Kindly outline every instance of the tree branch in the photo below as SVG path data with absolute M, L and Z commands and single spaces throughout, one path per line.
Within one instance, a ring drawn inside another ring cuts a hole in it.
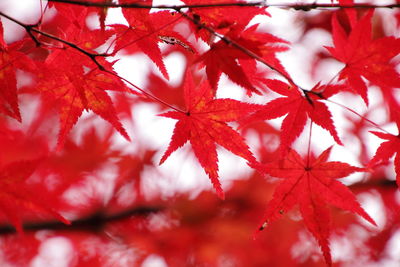
M 136 3 L 118 3 L 120 4 L 115 3 L 103 2 L 104 3 L 86 1 L 72 0 L 46 0 L 49 2 L 63 3 L 70 4 L 85 6 L 89 7 L 110 8 L 129 8 L 152 9 L 168 9 L 179 10 L 185 8 L 204 8 L 223 7 L 236 6 L 240 7 L 253 6 L 265 6 L 263 1 L 254 2 L 250 3 L 242 2 L 212 3 L 204 4 L 170 5 L 152 5 Z
M 30 222 L 24 223 L 23 227 L 24 231 L 51 230 L 87 230 L 95 232 L 99 232 L 103 229 L 106 224 L 129 218 L 133 216 L 140 216 L 145 217 L 151 214 L 163 211 L 166 207 L 158 206 L 141 206 L 115 214 L 109 215 L 102 212 L 98 212 L 86 218 L 79 219 L 74 221 L 71 221 L 71 225 L 65 225 L 64 223 L 57 221 L 35 222 Z M 0 235 L 10 234 L 16 232 L 12 226 L 8 225 L 2 225 L 0 228 Z
M 395 180 L 390 180 L 384 178 L 380 179 L 371 179 L 365 182 L 361 181 L 350 185 L 347 187 L 353 191 L 368 190 L 380 188 L 388 189 L 393 188 L 391 189 L 397 190 L 398 186 Z
M 358 3 L 346 5 L 347 4 L 338 4 L 310 3 L 304 4 L 274 3 L 268 4 L 267 1 L 261 1 L 246 3 L 248 2 L 237 2 L 215 3 L 209 2 L 211 3 L 199 4 L 168 5 L 149 5 L 137 3 L 116 3 L 102 2 L 104 3 L 86 1 L 72 0 L 47 0 L 48 2 L 61 3 L 71 4 L 89 7 L 110 8 L 130 8 L 153 9 L 168 9 L 179 10 L 185 8 L 205 8 L 228 7 L 268 7 L 289 8 L 300 11 L 308 11 L 313 9 L 326 8 L 399 8 L 400 4 L 392 4 L 380 5 L 365 3 Z

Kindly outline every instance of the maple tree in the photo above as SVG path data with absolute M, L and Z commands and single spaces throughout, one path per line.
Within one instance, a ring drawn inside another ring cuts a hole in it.
M 381 5 L 375 1 L 340 0 L 336 1 L 230 1 L 185 0 L 164 4 L 150 0 L 31 0 L 35 7 L 25 16 L 18 15 L 10 0 L 0 4 L 0 142 L 2 150 L 0 154 L 0 264 L 10 266 L 61 266 L 112 266 L 298 266 L 399 265 L 400 259 L 395 253 L 399 245 L 400 208 L 398 198 L 400 182 L 400 97 L 399 51 L 400 1 Z M 171 66 L 170 59 L 181 59 Z M 133 64 L 128 61 L 133 58 L 139 59 Z

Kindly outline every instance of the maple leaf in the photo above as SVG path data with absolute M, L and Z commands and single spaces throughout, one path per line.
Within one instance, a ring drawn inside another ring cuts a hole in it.
M 27 56 L 23 53 L 17 50 L 24 44 L 25 40 L 20 41 L 14 43 L 10 45 L 7 45 L 3 38 L 3 27 L 0 20 L 0 88 L 1 86 L 0 95 L 0 112 L 21 122 L 21 115 L 19 110 L 17 90 L 17 82 L 16 73 L 17 69 L 32 71 L 35 69 L 35 65 L 33 61 Z
M 0 46 L 2 49 L 2 50 L 7 47 L 7 43 L 5 41 L 3 37 L 4 33 L 4 29 L 1 20 L 0 23 Z
M 347 16 L 352 27 L 353 27 L 356 25 L 357 21 L 357 14 L 356 9 L 352 8 L 345 8 L 344 10 L 347 15 Z M 350 6 L 354 5 L 354 0 L 339 0 L 339 4 L 345 6 Z
M 56 102 L 60 115 L 60 128 L 58 142 L 58 149 L 62 147 L 67 135 L 79 118 L 84 110 L 91 110 L 108 122 L 126 139 L 130 139 L 118 118 L 111 99 L 105 90 L 110 90 L 128 92 L 129 90 L 121 80 L 110 74 L 100 71 L 91 60 L 78 54 L 71 52 L 57 50 L 48 57 L 39 76 L 41 79 L 37 86 L 37 90 L 43 93 L 48 100 Z M 101 64 L 109 69 L 112 69 L 112 64 L 102 60 Z M 70 57 L 68 61 L 60 61 L 66 56 Z M 88 70 L 83 69 L 86 66 L 91 68 Z M 61 63 L 63 69 L 58 68 Z
M 218 81 L 222 73 L 226 74 L 230 80 L 250 91 L 260 94 L 260 93 L 252 84 L 249 78 L 243 69 L 242 64 L 246 64 L 246 61 L 256 61 L 256 60 L 234 46 L 222 40 L 221 40 L 211 45 L 210 49 L 200 56 L 197 61 L 202 63 L 206 68 L 206 73 L 209 81 L 212 88 L 216 90 Z M 255 54 L 264 60 L 273 67 L 289 77 L 279 60 L 276 57 L 275 53 L 286 51 L 288 42 L 284 40 L 267 33 L 257 32 L 258 24 L 256 24 L 243 31 L 239 31 L 239 27 L 231 31 L 228 36 L 231 40 L 240 45 L 249 51 Z
M 168 11 L 162 11 L 150 13 L 150 9 L 139 9 L 123 9 L 122 11 L 125 18 L 129 22 L 129 27 L 122 25 L 113 25 L 114 29 L 118 32 L 117 40 L 115 48 L 116 51 L 126 48 L 132 49 L 132 47 L 138 48 L 140 52 L 145 53 L 156 65 L 166 79 L 170 79 L 164 63 L 161 51 L 157 43 L 164 41 L 164 42 L 177 43 L 183 46 L 193 53 L 195 50 L 192 45 L 185 40 L 182 35 L 172 29 L 173 27 L 179 19 L 176 14 Z M 145 0 L 137 2 L 152 5 L 152 0 Z M 124 0 L 120 3 L 129 3 L 132 1 Z
M 368 105 L 367 86 L 363 78 L 367 79 L 372 83 L 381 87 L 400 87 L 400 78 L 395 65 L 391 60 L 400 53 L 400 40 L 392 36 L 372 40 L 372 30 L 371 21 L 374 10 L 370 10 L 354 25 L 348 37 L 339 23 L 335 13 L 332 18 L 332 27 L 334 47 L 326 47 L 333 57 L 346 64 L 340 73 L 339 79 L 346 80 L 352 89 L 363 98 L 364 102 Z
M 216 148 L 216 143 L 233 153 L 251 162 L 256 161 L 241 135 L 226 124 L 239 119 L 248 113 L 256 109 L 257 105 L 245 103 L 231 99 L 214 99 L 212 90 L 209 86 L 207 81 L 202 82 L 199 88 L 195 88 L 192 76 L 188 70 L 185 78 L 184 91 L 184 96 L 187 112 L 171 111 L 160 115 L 162 116 L 178 120 L 175 126 L 169 147 L 165 152 L 160 161 L 161 165 L 170 155 L 189 140 L 194 153 L 201 165 L 211 180 L 220 198 L 224 198 L 224 194 L 218 178 L 218 158 Z
M 0 184 L 1 188 L 0 197 L 0 209 L 12 223 L 19 233 L 23 233 L 22 224 L 20 216 L 21 211 L 32 211 L 37 214 L 48 215 L 52 216 L 66 224 L 70 224 L 70 222 L 55 211 L 49 204 L 45 202 L 39 194 L 33 194 L 25 183 L 26 179 L 32 175 L 40 161 L 40 159 L 35 160 L 29 160 L 13 162 L 1 167 L 0 172 Z
M 172 105 L 178 108 L 184 108 L 185 106 L 184 101 L 182 97 L 183 93 L 183 82 L 184 84 L 183 78 L 179 85 L 174 86 L 168 83 L 163 79 L 159 76 L 152 72 L 148 76 L 149 85 L 145 88 L 155 96 Z M 160 109 L 164 109 L 167 108 L 163 105 L 160 105 Z M 149 99 L 143 99 L 145 101 Z
M 44 62 L 37 62 L 41 68 L 38 72 L 39 81 L 35 89 L 42 93 L 47 101 L 54 103 L 60 114 L 60 128 L 57 146 L 58 150 L 62 147 L 67 135 L 84 110 L 91 110 L 108 122 L 124 137 L 129 141 L 129 137 L 118 118 L 111 98 L 105 91 L 110 90 L 124 92 L 132 92 L 116 75 L 112 75 L 113 65 L 102 57 L 94 57 L 100 53 L 98 47 L 102 45 L 115 33 L 113 30 L 89 29 L 86 23 L 87 17 L 91 9 L 57 3 L 54 3 L 57 10 L 57 30 L 62 39 L 74 44 L 73 48 L 50 37 L 50 41 L 54 43 L 54 47 L 49 48 L 50 53 Z M 109 72 L 104 72 L 99 69 L 104 69 Z
M 369 131 L 378 137 L 387 141 L 381 143 L 376 152 L 374 156 L 369 163 L 368 166 L 372 167 L 379 163 L 384 163 L 388 161 L 395 153 L 396 155 L 394 161 L 395 170 L 396 174 L 396 182 L 399 187 L 400 185 L 400 131 L 398 135 L 374 131 Z M 397 118 L 396 122 L 398 130 L 400 130 L 400 118 Z M 396 113 L 397 116 L 400 115 Z
M 253 7 L 237 7 L 223 6 L 221 7 L 206 7 L 198 8 L 192 7 L 189 12 L 197 22 L 189 24 L 197 38 L 201 38 L 205 43 L 212 43 L 214 38 L 211 33 L 198 25 L 204 25 L 211 28 L 220 34 L 227 34 L 233 29 L 238 29 L 242 32 L 245 28 L 254 17 L 258 15 L 269 15 L 265 8 Z M 189 5 L 209 4 L 209 0 L 185 0 L 183 2 Z M 225 3 L 227 2 L 224 0 L 214 0 L 212 4 Z
M 104 28 L 96 29 L 89 28 L 86 22 L 89 15 L 94 13 L 90 11 L 94 11 L 99 14 L 100 23 L 102 28 L 104 26 L 102 21 L 105 17 L 105 9 L 94 8 L 71 5 L 66 5 L 62 3 L 49 3 L 54 5 L 57 10 L 55 20 L 51 23 L 45 24 L 44 28 L 50 32 L 56 31 L 57 35 L 70 42 L 87 51 L 96 54 L 94 49 L 104 44 L 115 32 L 111 29 L 104 30 Z M 50 41 L 59 45 L 59 42 L 51 39 Z M 49 42 L 49 39 L 43 37 L 47 42 Z M 103 2 L 105 1 L 101 0 L 99 1 Z M 39 39 L 43 38 L 39 36 Z M 110 1 L 108 0 L 104 2 Z
M 62 152 L 53 156 L 48 159 L 49 166 L 53 166 L 54 172 L 58 173 L 62 180 L 69 184 L 73 181 L 80 179 L 84 174 L 91 173 L 98 169 L 108 161 L 119 157 L 118 152 L 110 149 L 111 143 L 111 138 L 113 134 L 112 128 L 110 127 L 107 129 L 102 129 L 104 137 L 100 138 L 96 132 L 95 128 L 91 128 L 83 134 L 81 142 L 77 144 L 69 138 L 67 139 L 63 148 Z M 68 161 L 68 165 L 64 164 Z
M 264 164 L 249 164 L 263 173 L 279 178 L 283 179 L 276 188 L 272 199 L 268 204 L 265 213 L 263 221 L 259 229 L 261 231 L 269 224 L 275 221 L 285 213 L 289 211 L 298 203 L 300 212 L 307 227 L 317 240 L 322 250 L 325 259 L 328 265 L 332 264 L 328 238 L 330 231 L 330 216 L 327 204 L 358 214 L 372 224 L 376 225 L 374 221 L 363 209 L 357 201 L 353 193 L 344 185 L 335 179 L 346 177 L 354 172 L 366 171 L 365 169 L 352 166 L 346 163 L 333 161 L 327 162 L 332 146 L 321 153 L 317 159 L 303 159 L 295 150 L 290 150 L 286 158 Z
M 268 79 L 264 82 L 270 89 L 284 96 L 273 100 L 266 104 L 260 109 L 241 122 L 243 124 L 261 120 L 268 120 L 277 118 L 287 114 L 281 125 L 281 131 L 280 140 L 281 138 L 280 149 L 284 155 L 290 146 L 302 132 L 306 124 L 308 118 L 318 125 L 327 130 L 338 144 L 343 145 L 337 134 L 331 114 L 327 106 L 321 101 L 338 92 L 343 87 L 339 85 L 331 85 L 327 86 L 318 84 L 310 91 L 301 91 L 298 87 L 289 85 L 281 81 Z
M 108 10 L 108 8 L 96 8 L 95 11 L 98 15 L 99 17 L 99 21 L 101 30 L 105 31 L 105 21 L 107 16 Z M 112 0 L 92 0 L 92 2 L 107 3 L 112 3 Z

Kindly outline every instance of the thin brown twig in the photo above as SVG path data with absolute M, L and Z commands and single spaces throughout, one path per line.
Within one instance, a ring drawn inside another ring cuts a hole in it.
M 78 51 L 92 59 L 95 64 L 102 70 L 103 66 L 96 60 L 96 57 L 105 57 L 110 55 L 104 54 L 98 54 L 89 52 L 73 43 L 48 33 L 42 31 L 36 28 L 39 25 L 35 24 L 31 25 L 23 23 L 6 14 L 2 12 L 0 12 L 0 16 L 2 16 L 23 27 L 31 38 L 36 44 L 38 46 L 42 45 L 38 39 L 33 34 L 33 32 L 44 36 L 57 41 L 66 45 Z
M 129 8 L 152 9 L 170 9 L 177 10 L 175 9 L 194 8 L 205 8 L 222 7 L 237 6 L 241 7 L 252 6 L 265 6 L 263 1 L 254 2 L 250 3 L 240 2 L 215 3 L 197 4 L 170 5 L 152 5 L 140 3 L 111 3 L 107 2 L 99 3 L 101 2 L 96 2 L 73 0 L 46 0 L 49 2 L 61 3 L 72 4 L 90 7 L 109 8 Z
M 161 99 L 149 93 L 143 89 L 134 84 L 125 78 L 124 78 L 113 72 L 104 68 L 103 69 L 102 71 L 110 74 L 120 79 L 133 87 L 149 98 L 154 100 L 174 110 L 185 114 L 187 112 L 175 107 Z
M 294 9 L 300 11 L 308 11 L 313 9 L 324 8 L 399 8 L 400 4 L 392 4 L 380 5 L 365 3 L 344 4 L 310 3 L 304 4 L 282 3 L 268 3 L 265 1 L 249 2 L 237 2 L 215 3 L 209 2 L 211 3 L 195 4 L 169 5 L 152 5 L 137 3 L 118 3 L 102 2 L 104 3 L 96 2 L 85 1 L 75 0 L 47 0 L 48 2 L 72 4 L 90 7 L 113 8 L 130 8 L 153 9 L 169 9 L 178 10 L 186 8 L 205 8 L 228 7 L 268 7 L 289 8 Z
M 354 110 L 348 107 L 343 105 L 343 104 L 337 102 L 329 99 L 323 99 L 329 102 L 339 106 L 344 109 L 354 114 L 362 119 L 363 119 L 372 125 L 376 128 L 386 133 L 390 134 L 392 134 L 381 127 L 376 123 L 372 121 L 360 114 Z

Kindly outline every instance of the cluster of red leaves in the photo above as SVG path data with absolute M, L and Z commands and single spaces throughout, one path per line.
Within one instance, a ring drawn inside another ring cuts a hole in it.
M 243 2 L 233 1 L 226 7 L 226 1 L 182 1 L 191 8 L 172 6 L 162 11 L 151 9 L 153 1 L 119 0 L 126 24 L 107 24 L 107 6 L 116 5 L 111 1 L 49 1 L 36 25 L 26 24 L 0 11 L 0 16 L 26 29 L 26 37 L 10 44 L 3 40 L 4 30 L 0 21 L 0 111 L 1 115 L 0 142 L 4 153 L 0 157 L 0 220 L 11 224 L 22 234 L 24 223 L 31 227 L 62 227 L 51 218 L 85 228 L 97 218 L 101 222 L 92 229 L 102 233 L 95 242 L 99 248 L 88 252 L 85 244 L 92 234 L 81 235 L 61 233 L 57 235 L 70 240 L 78 253 L 84 253 L 87 257 L 74 256 L 74 266 L 111 265 L 110 258 L 101 258 L 102 254 L 120 244 L 140 251 L 127 264 L 140 264 L 151 254 L 161 255 L 170 266 L 207 264 L 218 265 L 231 261 L 240 266 L 277 264 L 276 254 L 289 251 L 301 229 L 286 216 L 277 223 L 272 223 L 297 207 L 307 229 L 317 240 L 326 263 L 332 265 L 329 237 L 338 228 L 331 225 L 340 212 L 329 208 L 331 206 L 357 214 L 372 224 L 377 224 L 363 209 L 350 189 L 338 180 L 356 172 L 369 172 L 366 182 L 383 183 L 379 167 L 387 163 L 393 155 L 397 184 L 400 185 L 400 146 L 399 135 L 389 133 L 367 118 L 356 123 L 348 119 L 354 129 L 340 133 L 335 126 L 338 122 L 327 106 L 336 96 L 347 94 L 356 99 L 359 95 L 369 110 L 368 92 L 375 86 L 384 99 L 379 104 L 388 114 L 387 123 L 394 123 L 400 128 L 398 93 L 400 86 L 397 57 L 400 51 L 400 39 L 373 30 L 374 10 L 360 11 L 349 9 L 313 15 L 323 21 L 307 24 L 303 35 L 316 28 L 324 28 L 331 35 L 333 47 L 326 47 L 319 61 L 329 59 L 343 64 L 342 69 L 328 83 L 316 82 L 310 89 L 302 88 L 291 76 L 279 59 L 278 54 L 289 50 L 290 42 L 268 32 L 259 24 L 251 23 L 256 16 L 269 17 L 266 6 L 239 6 Z M 210 179 L 219 197 L 224 200 L 225 195 L 220 182 L 217 150 L 219 146 L 247 161 L 253 172 L 248 181 L 237 182 L 223 202 L 208 195 L 200 195 L 192 204 L 184 195 L 168 201 L 159 196 L 149 202 L 142 181 L 145 168 L 157 171 L 156 160 L 161 164 L 188 142 L 196 159 Z M 156 105 L 165 112 L 159 116 L 177 120 L 168 146 L 163 154 L 138 140 L 124 128 L 121 118 L 136 121 L 132 109 L 138 103 Z M 320 126 L 329 133 L 337 144 L 347 147 L 343 137 L 356 137 L 361 145 L 360 161 L 366 168 L 352 166 L 346 162 L 328 161 L 332 146 L 317 156 L 312 153 L 317 142 L 309 131 L 308 152 L 302 155 L 294 144 L 300 139 L 308 122 Z M 162 78 L 154 73 L 149 74 L 147 88 L 143 89 L 123 78 L 114 70 L 114 64 L 124 56 L 142 53 L 158 68 Z M 165 58 L 171 52 L 179 52 L 187 59 L 182 84 L 175 87 L 167 83 L 172 70 L 166 69 Z M 259 228 L 274 227 L 277 233 L 285 232 L 285 241 L 279 246 L 268 244 L 267 239 L 276 239 L 272 231 L 257 235 L 258 241 L 249 241 L 252 226 L 263 208 L 265 213 Z M 242 89 L 247 101 L 220 97 L 222 74 Z M 370 159 L 363 154 L 367 150 L 361 132 L 372 125 L 371 133 L 384 140 Z M 381 251 L 398 225 L 394 219 L 369 243 Z M 26 265 L 33 260 L 41 245 L 36 237 L 17 240 L 34 247 L 18 264 Z M 393 198 L 377 189 L 385 200 L 384 205 L 392 219 L 399 216 Z M 139 144 L 134 152 L 129 152 L 118 146 L 113 128 L 127 141 Z M 280 181 L 275 189 L 262 181 L 256 171 Z M 146 205 L 145 214 L 119 219 L 128 210 L 138 210 Z M 250 148 L 245 138 L 253 133 L 257 136 L 259 147 Z M 280 265 L 293 265 L 297 260 L 289 257 L 279 260 Z M 270 120 L 284 117 L 279 130 L 273 127 Z M 86 22 L 95 16 L 99 27 L 92 27 Z M 94 120 L 93 113 L 108 122 L 108 126 Z M 344 228 L 357 223 L 352 219 L 345 218 Z M 270 99 L 266 104 L 254 104 L 256 99 Z M 340 5 L 352 5 L 353 0 L 341 0 Z M 252 248 L 243 253 L 243 245 Z M 13 237 L 3 243 L 17 241 Z
M 160 258 L 169 266 L 224 266 L 228 265 L 239 266 L 301 266 L 322 267 L 327 265 L 321 260 L 315 260 L 320 252 L 316 249 L 296 253 L 292 256 L 280 257 L 293 251 L 294 246 L 306 248 L 311 245 L 309 241 L 301 238 L 309 236 L 303 226 L 290 217 L 296 217 L 296 213 L 281 218 L 278 223 L 271 224 L 268 230 L 258 236 L 255 241 L 251 238 L 260 210 L 265 208 L 265 203 L 269 201 L 274 193 L 263 177 L 256 173 L 246 180 L 238 181 L 228 190 L 226 200 L 220 201 L 212 192 L 204 192 L 191 200 L 186 194 L 176 196 L 167 200 L 154 200 L 150 203 L 155 209 L 149 213 L 138 213 L 131 217 L 103 222 L 99 216 L 90 220 L 77 222 L 74 231 L 68 231 L 70 226 L 48 225 L 48 231 L 36 231 L 36 228 L 25 230 L 24 236 L 16 235 L 4 235 L 0 247 L 4 254 L 1 262 L 24 266 L 37 261 L 44 265 L 48 265 L 59 260 L 59 253 L 65 257 L 64 263 L 68 266 L 115 266 L 120 267 L 145 265 L 150 263 L 149 259 Z M 347 235 L 352 235 L 357 246 L 352 247 L 353 259 L 336 259 L 338 265 L 342 263 L 357 266 L 362 260 L 368 258 L 378 266 L 387 253 L 386 246 L 399 227 L 399 205 L 396 201 L 396 188 L 381 188 L 374 193 L 384 201 L 388 222 L 383 230 L 369 234 L 369 227 L 361 225 L 356 221 L 355 217 L 337 210 L 331 210 L 335 226 L 333 233 L 336 239 L 343 238 Z M 372 188 L 352 187 L 356 193 L 368 192 Z M 58 246 L 58 255 L 52 255 L 51 244 Z

